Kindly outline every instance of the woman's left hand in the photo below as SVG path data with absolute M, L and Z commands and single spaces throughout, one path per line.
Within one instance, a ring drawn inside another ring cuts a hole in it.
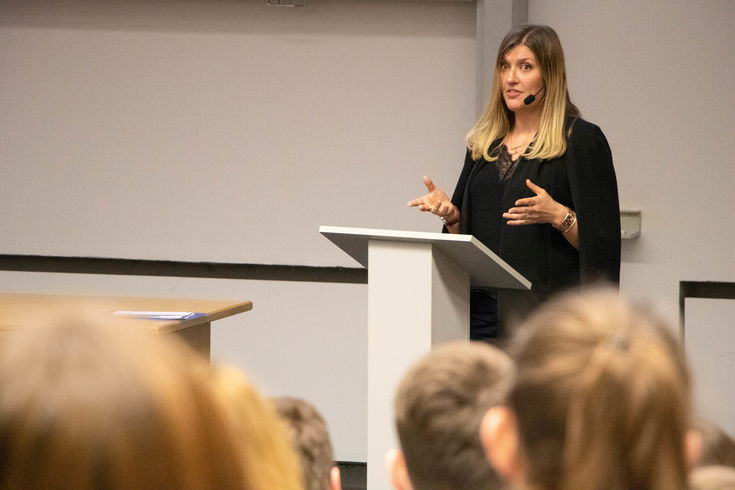
M 526 186 L 537 195 L 532 197 L 520 199 L 515 202 L 515 207 L 510 208 L 502 217 L 508 219 L 507 225 L 517 225 L 540 224 L 544 223 L 559 224 L 565 219 L 567 211 L 567 207 L 557 202 L 542 188 L 535 185 L 530 179 L 526 179 Z

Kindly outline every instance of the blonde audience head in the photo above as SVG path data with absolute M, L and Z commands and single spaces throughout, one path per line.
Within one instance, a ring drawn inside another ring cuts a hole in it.
M 290 440 L 287 427 L 267 399 L 263 398 L 249 382 L 243 372 L 231 367 L 215 367 L 214 372 L 213 386 L 225 405 L 231 410 L 237 427 L 233 433 L 242 444 L 242 456 L 248 471 L 249 488 L 262 489 L 282 489 L 286 490 L 303 488 L 299 460 Z
M 397 390 L 394 402 L 395 418 L 400 448 L 390 453 L 392 486 L 398 490 L 474 490 L 498 488 L 500 481 L 485 457 L 479 436 L 480 424 L 487 409 L 503 402 L 512 381 L 512 363 L 509 357 L 499 349 L 481 342 L 451 342 L 437 346 L 415 363 L 404 375 Z
M 547 489 L 681 489 L 687 487 L 688 463 L 696 455 L 687 451 L 690 425 L 689 376 L 681 347 L 672 335 L 668 326 L 649 311 L 626 301 L 615 291 L 597 291 L 563 296 L 552 301 L 531 316 L 517 336 L 513 354 L 516 365 L 516 379 L 508 397 L 507 407 L 491 409 L 483 420 L 482 439 L 495 468 L 517 486 Z
M 0 488 L 126 489 L 130 488 L 225 489 L 269 490 L 275 487 L 259 475 L 254 463 L 266 459 L 264 455 L 256 459 L 249 454 L 259 451 L 248 438 L 248 429 L 228 406 L 228 396 L 215 388 L 216 378 L 207 361 L 181 344 L 129 330 L 97 326 L 86 320 L 58 321 L 43 327 L 19 329 L 3 339 L 0 352 Z M 260 412 L 252 410 L 251 417 L 261 417 Z

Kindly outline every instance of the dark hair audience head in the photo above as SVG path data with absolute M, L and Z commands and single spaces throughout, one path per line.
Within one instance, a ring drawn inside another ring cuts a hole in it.
M 704 466 L 714 465 L 735 467 L 735 441 L 719 426 L 710 420 L 700 417 L 695 420 L 694 428 L 699 435 L 701 440 L 701 452 L 697 465 Z
M 304 399 L 284 396 L 270 398 L 277 413 L 286 423 L 293 444 L 300 460 L 305 490 L 341 490 L 340 472 L 334 461 L 333 450 L 326 422 L 314 405 Z

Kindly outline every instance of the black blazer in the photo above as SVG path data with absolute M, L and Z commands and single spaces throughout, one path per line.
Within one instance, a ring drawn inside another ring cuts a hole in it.
M 571 121 L 572 129 L 565 154 L 561 157 L 548 160 L 525 160 L 518 165 L 506 185 L 503 193 L 489 200 L 495 208 L 490 216 L 483 210 L 473 210 L 471 192 L 474 179 L 482 165 L 495 165 L 482 159 L 473 160 L 469 149 L 452 201 L 460 210 L 460 233 L 485 236 L 481 240 L 511 266 L 532 282 L 533 296 L 540 300 L 559 291 L 582 284 L 601 281 L 618 283 L 620 271 L 620 225 L 617 183 L 610 149 L 606 139 L 599 127 L 581 119 Z M 501 213 L 513 207 L 516 200 L 535 195 L 525 184 L 526 178 L 545 189 L 554 199 L 576 211 L 578 217 L 579 251 L 570 245 L 564 237 L 549 224 L 514 226 L 506 225 Z M 482 214 L 482 220 L 472 219 Z

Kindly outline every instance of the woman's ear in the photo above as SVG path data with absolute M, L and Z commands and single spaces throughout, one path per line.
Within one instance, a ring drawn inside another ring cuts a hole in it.
M 330 488 L 327 490 L 342 490 L 341 483 L 341 475 L 339 467 L 335 465 L 330 470 Z
M 386 465 L 387 463 L 391 484 L 395 490 L 412 490 L 412 486 L 409 478 L 404 455 L 400 449 L 391 449 L 386 455 Z
M 482 420 L 480 430 L 480 437 L 488 460 L 501 477 L 512 483 L 516 483 L 524 480 L 525 472 L 520 455 L 519 441 L 515 416 L 509 408 L 504 406 L 496 406 L 488 410 Z
M 702 450 L 702 437 L 699 431 L 693 430 L 689 430 L 685 437 L 685 443 L 684 445 L 686 461 L 690 469 L 694 468 L 698 465 L 701 458 Z

